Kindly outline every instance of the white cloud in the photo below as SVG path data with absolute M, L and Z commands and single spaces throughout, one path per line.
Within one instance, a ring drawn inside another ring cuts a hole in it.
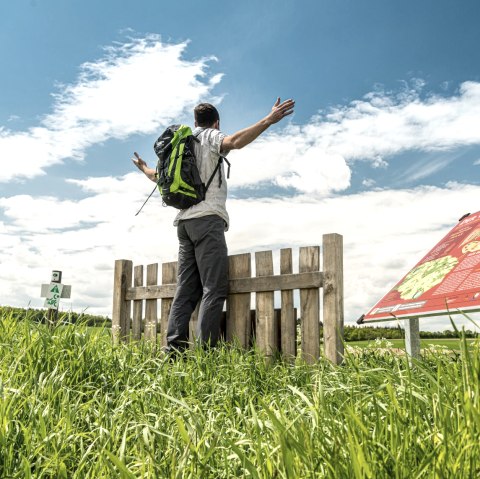
M 274 133 L 265 135 L 243 150 L 233 151 L 229 157 L 233 165 L 230 183 L 232 187 L 252 186 L 258 183 L 267 181 L 282 187 L 293 187 L 301 191 L 313 192 L 325 195 L 333 191 L 340 191 L 349 187 L 351 172 L 344 159 L 340 155 L 326 152 L 323 148 L 318 148 L 312 140 L 304 135 L 298 128 L 286 128 L 283 134 Z
M 407 167 L 406 167 L 400 179 L 406 182 L 417 181 L 426 178 L 431 175 L 443 169 L 451 163 L 455 159 L 454 156 L 450 156 L 445 158 L 423 161 L 419 161 Z
M 370 178 L 367 178 L 362 181 L 362 185 L 368 188 L 373 187 L 376 183 L 376 181 Z
M 336 107 L 315 117 L 306 125 L 288 125 L 279 133 L 267 133 L 246 149 L 230 153 L 235 162 L 235 168 L 232 172 L 232 186 L 241 187 L 267 181 L 280 186 L 296 188 L 300 191 L 322 195 L 341 191 L 349 187 L 351 174 L 349 164 L 357 160 L 368 160 L 373 168 L 386 168 L 388 163 L 385 157 L 411 150 L 430 152 L 443 152 L 456 147 L 480 143 L 480 131 L 476 126 L 480 121 L 480 83 L 466 82 L 460 86 L 458 95 L 450 97 L 431 96 L 422 101 L 418 89 L 407 90 L 396 96 L 382 92 L 370 93 L 362 100 L 353 102 L 346 106 Z M 440 160 L 429 161 L 416 165 L 408 165 L 403 180 L 417 180 L 425 178 L 445 167 L 456 158 L 443 156 Z
M 473 164 L 474 165 L 480 165 L 480 159 L 476 160 Z
M 220 81 L 221 75 L 207 75 L 207 67 L 212 58 L 204 58 L 194 61 L 182 59 L 187 43 L 163 44 L 157 36 L 151 35 L 145 38 L 133 40 L 107 49 L 105 56 L 98 61 L 85 63 L 80 68 L 81 72 L 76 83 L 62 87 L 59 93 L 55 95 L 52 112 L 43 119 L 39 126 L 31 128 L 27 131 L 19 132 L 0 127 L 0 156 L 5 159 L 14 157 L 17 161 L 4 161 L 0 170 L 0 181 L 7 181 L 13 178 L 25 176 L 30 178 L 44 173 L 45 168 L 63 162 L 66 158 L 83 159 L 87 148 L 92 145 L 112 138 L 121 139 L 136 133 L 151 133 L 182 115 L 186 109 L 190 109 Z
M 396 98 L 382 93 L 369 94 L 361 101 L 352 102 L 348 107 L 335 109 L 321 117 L 313 127 L 325 148 L 334 150 L 350 159 L 363 158 L 374 158 L 379 155 L 390 155 L 411 149 L 440 150 L 451 148 L 461 145 L 476 144 L 480 143 L 480 131 L 474 126 L 480 117 L 480 83 L 472 82 L 465 82 L 460 86 L 458 95 L 450 97 L 431 96 L 423 101 L 416 90 L 411 91 Z
M 177 250 L 176 230 L 172 225 L 175 210 L 162 207 L 159 199 L 155 196 L 139 216 L 133 216 L 151 185 L 139 174 L 133 173 L 119 178 L 92 178 L 75 183 L 90 195 L 85 199 L 64 201 L 46 197 L 40 199 L 41 207 L 35 207 L 39 198 L 17 196 L 0 200 L 8 221 L 0 227 L 0 287 L 3 304 L 26 306 L 29 302 L 40 306 L 39 285 L 48 280 L 51 269 L 61 269 L 64 274 L 64 283 L 73 285 L 72 304 L 77 311 L 86 308 L 90 311 L 110 315 L 114 259 L 132 259 L 136 265 L 176 260 Z M 423 187 L 407 190 L 383 190 L 321 199 L 309 197 L 258 199 L 231 199 L 228 205 L 232 221 L 227 237 L 230 253 L 321 244 L 323 234 L 335 232 L 344 235 L 345 304 L 347 321 L 352 322 L 371 307 L 437 242 L 445 235 L 465 211 L 459 205 L 476 205 L 480 187 L 453 183 L 444 188 Z M 447 328 L 445 321 L 434 323 L 432 327 Z M 30 222 L 25 211 L 31 211 Z
M 371 164 L 373 168 L 380 168 L 384 169 L 388 167 L 388 162 L 384 160 L 381 156 L 377 155 L 371 159 Z
M 54 269 L 62 270 L 64 283 L 73 285 L 72 298 L 73 307 L 78 310 L 86 307 L 101 314 L 111 314 L 111 278 L 114 259 L 125 257 L 144 263 L 175 257 L 177 248 L 175 230 L 172 225 L 174 210 L 162 208 L 159 198 L 153 198 L 141 214 L 135 218 L 135 213 L 145 196 L 145 179 L 139 174 L 131 174 L 118 179 L 102 178 L 103 190 L 77 201 L 65 200 L 49 197 L 14 196 L 0 201 L 0 206 L 5 209 L 6 224 L 0 230 L 0 287 L 2 304 L 25 306 L 30 302 L 40 307 L 39 285 L 49 279 L 50 271 Z M 96 189 L 97 179 L 83 181 L 81 185 L 85 190 Z M 119 191 L 115 184 L 123 186 L 123 192 Z

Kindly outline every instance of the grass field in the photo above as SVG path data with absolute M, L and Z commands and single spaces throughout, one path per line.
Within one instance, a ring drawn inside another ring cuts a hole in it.
M 443 348 L 447 350 L 460 351 L 462 346 L 462 340 L 456 339 L 421 339 L 421 349 L 428 349 Z M 389 339 L 382 341 L 383 345 L 384 346 L 396 349 L 405 349 L 405 343 L 403 339 Z M 356 341 L 348 342 L 347 345 L 365 348 L 374 348 L 378 346 L 373 339 L 366 341 Z M 473 347 L 476 340 L 472 339 L 466 339 L 465 341 L 469 348 Z
M 78 325 L 51 330 L 28 321 L 16 322 L 4 315 L 0 320 L 0 478 L 233 478 L 471 478 L 480 476 L 480 351 L 477 343 L 470 351 L 462 341 L 458 355 L 426 354 L 421 362 L 411 366 L 404 356 L 368 348 L 347 356 L 342 367 L 334 367 L 322 359 L 311 367 L 298 360 L 294 365 L 280 360 L 269 363 L 256 353 L 225 346 L 214 351 L 192 351 L 174 363 L 144 345 L 112 347 L 108 334 Z

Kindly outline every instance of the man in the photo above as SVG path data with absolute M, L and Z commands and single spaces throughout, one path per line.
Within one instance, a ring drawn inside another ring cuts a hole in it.
M 226 208 L 227 186 L 222 163 L 219 181 L 213 180 L 207 192 L 205 200 L 191 207 L 179 212 L 174 221 L 179 241 L 177 288 L 169 317 L 167 335 L 167 352 L 184 350 L 188 344 L 190 316 L 201 298 L 201 302 L 198 317 L 197 338 L 203 346 L 215 346 L 219 339 L 220 323 L 223 307 L 228 291 L 228 255 L 224 232 L 228 230 L 229 220 Z M 199 140 L 195 145 L 195 152 L 201 179 L 205 184 L 214 171 L 220 156 L 226 156 L 229 151 L 242 148 L 252 142 L 268 128 L 293 112 L 294 100 L 287 100 L 283 102 L 278 98 L 269 114 L 257 123 L 228 136 L 220 132 L 220 119 L 218 111 L 213 105 L 206 103 L 199 104 L 194 108 L 195 126 L 193 133 Z M 134 164 L 150 179 L 156 183 L 155 170 L 148 167 L 135 151 Z

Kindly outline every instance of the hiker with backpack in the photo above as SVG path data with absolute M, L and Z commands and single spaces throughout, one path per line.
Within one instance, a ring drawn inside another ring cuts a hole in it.
M 282 101 L 278 98 L 268 115 L 258 122 L 231 135 L 226 135 L 220 131 L 220 118 L 217 109 L 209 103 L 201 103 L 194 108 L 195 128 L 193 132 L 185 125 L 174 125 L 168 128 L 156 142 L 154 148 L 159 159 L 156 170 L 148 167 L 147 163 L 135 151 L 132 161 L 149 179 L 158 185 L 164 204 L 174 206 L 180 210 L 174 221 L 179 241 L 177 288 L 170 313 L 168 323 L 166 352 L 182 351 L 188 346 L 190 318 L 197 304 L 201 299 L 197 327 L 197 340 L 204 346 L 214 347 L 219 340 L 221 315 L 228 291 L 228 256 L 225 234 L 229 226 L 229 217 L 226 209 L 227 187 L 224 169 L 225 156 L 232 150 L 241 149 L 252 142 L 272 125 L 294 112 L 294 100 Z

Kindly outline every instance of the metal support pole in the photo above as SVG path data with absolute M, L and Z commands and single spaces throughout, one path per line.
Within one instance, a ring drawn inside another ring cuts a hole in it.
M 412 358 L 416 359 L 420 359 L 420 343 L 419 322 L 419 318 L 413 318 L 404 320 L 405 330 L 405 345 L 407 354 Z

